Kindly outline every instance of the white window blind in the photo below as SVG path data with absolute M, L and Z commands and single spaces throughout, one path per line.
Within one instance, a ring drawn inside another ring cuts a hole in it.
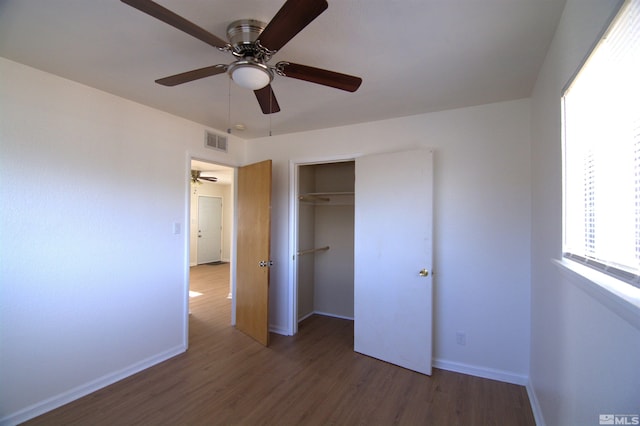
M 623 6 L 607 32 L 563 94 L 563 157 L 564 181 L 563 204 L 564 225 L 563 251 L 565 257 L 594 268 L 639 287 L 640 263 L 640 0 L 629 0 Z

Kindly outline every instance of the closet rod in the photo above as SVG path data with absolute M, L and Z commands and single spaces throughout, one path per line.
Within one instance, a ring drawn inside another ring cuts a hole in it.
M 331 199 L 327 197 L 323 197 L 316 195 L 301 195 L 300 197 L 299 195 L 299 200 L 303 202 L 316 202 L 320 201 L 325 202 L 329 202 L 332 200 Z
M 316 248 L 312 249 L 302 250 L 297 252 L 297 255 L 300 256 L 313 253 L 320 251 L 326 251 L 330 249 L 329 245 L 324 247 Z

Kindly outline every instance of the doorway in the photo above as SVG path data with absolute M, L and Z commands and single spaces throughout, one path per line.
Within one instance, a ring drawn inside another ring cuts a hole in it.
M 268 297 L 261 299 L 258 307 L 253 297 L 268 292 L 269 269 L 271 262 L 269 258 L 270 239 L 271 181 L 271 160 L 234 168 L 192 159 L 190 162 L 192 181 L 190 185 L 190 194 L 189 269 L 186 282 L 190 283 L 190 270 L 203 265 L 198 265 L 198 207 L 197 202 L 203 192 L 208 191 L 206 195 L 222 197 L 222 227 L 223 231 L 222 262 L 230 263 L 228 294 L 227 299 L 231 299 L 231 309 L 230 324 L 266 345 L 268 340 Z M 260 330 L 265 329 L 266 339 L 261 339 L 252 333 L 253 329 L 246 328 L 247 323 L 254 325 L 259 316 Z M 251 222 L 255 219 L 268 225 L 261 227 L 268 232 L 255 232 L 256 226 Z M 210 180 L 214 179 L 214 184 L 198 181 L 198 177 L 205 176 Z M 252 273 L 259 266 L 260 274 Z M 240 273 L 244 274 L 240 280 Z M 246 273 L 252 274 L 249 278 Z M 266 248 L 266 253 L 261 252 Z
M 432 344 L 432 299 L 433 277 L 432 265 L 433 189 L 433 150 L 425 148 L 411 150 L 364 155 L 356 158 L 337 162 L 353 161 L 355 165 L 353 176 L 355 183 L 352 195 L 354 199 L 352 278 L 353 287 L 354 351 L 425 374 L 431 374 Z M 315 163 L 291 162 L 291 175 L 292 225 L 290 229 L 292 254 L 290 306 L 292 314 L 291 334 L 297 334 L 299 318 L 304 316 L 301 300 L 304 296 L 301 275 L 305 267 L 301 262 L 307 253 L 330 253 L 332 245 L 325 246 L 314 240 L 313 247 L 307 248 L 300 246 L 306 237 L 300 223 L 305 220 L 302 214 L 305 202 L 312 204 L 331 203 L 342 191 L 316 187 L 305 188 L 305 167 Z M 317 262 L 313 262 L 313 278 L 317 276 Z
M 190 164 L 191 170 L 197 170 L 201 176 L 205 176 L 210 180 L 204 179 L 190 183 L 189 255 L 189 264 L 190 268 L 203 264 L 214 263 L 228 263 L 232 262 L 233 244 L 234 192 L 235 185 L 234 169 L 227 166 L 195 159 L 191 159 Z M 231 299 L 231 278 L 230 278 L 226 297 Z M 211 178 L 216 178 L 213 183 Z
M 294 271 L 293 275 L 295 299 L 293 305 L 296 312 L 293 323 L 293 335 L 297 332 L 298 324 L 312 315 L 322 315 L 354 320 L 354 206 L 355 162 L 351 159 L 324 162 L 295 164 L 295 209 L 294 218 L 295 236 Z

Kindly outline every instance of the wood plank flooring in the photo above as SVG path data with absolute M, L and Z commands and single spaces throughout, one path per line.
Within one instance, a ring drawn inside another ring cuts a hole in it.
M 190 347 L 187 352 L 27 422 L 32 425 L 448 425 L 535 425 L 526 391 L 523 387 L 436 369 L 430 378 L 353 352 L 353 322 L 314 315 L 300 325 L 298 335 L 291 337 L 272 334 L 271 347 L 265 348 L 230 326 L 230 302 L 228 298 L 229 264 L 216 265 L 200 265 L 191 269 L 191 289 L 204 294 L 191 300 Z

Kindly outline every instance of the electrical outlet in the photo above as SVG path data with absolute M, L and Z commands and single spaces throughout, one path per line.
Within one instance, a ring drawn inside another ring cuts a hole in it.
M 456 335 L 456 343 L 463 346 L 466 345 L 466 334 L 463 332 L 457 332 Z

